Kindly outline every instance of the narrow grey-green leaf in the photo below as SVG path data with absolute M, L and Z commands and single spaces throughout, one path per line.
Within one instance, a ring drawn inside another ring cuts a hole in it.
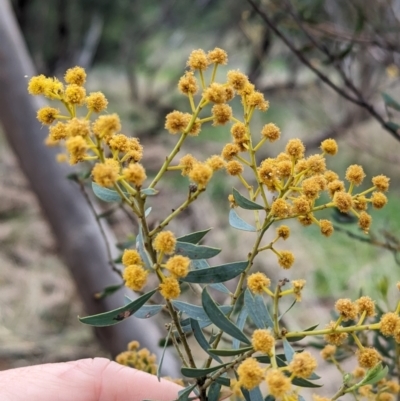
M 256 232 L 256 228 L 249 224 L 239 217 L 235 210 L 234 209 L 230 209 L 229 216 L 229 223 L 232 227 L 240 230 L 252 232 Z
M 135 318 L 146 319 L 156 315 L 157 314 L 163 309 L 163 305 L 143 305 L 138 311 L 134 313 Z
M 205 312 L 203 307 L 184 302 L 183 301 L 171 300 L 172 305 L 173 304 L 174 308 L 183 313 L 196 320 L 205 321 L 209 321 L 209 318 Z M 219 307 L 225 315 L 230 312 L 232 308 L 230 305 L 224 305 Z
M 152 210 L 152 207 L 150 207 L 146 209 L 145 212 L 145 217 L 148 217 Z
M 111 189 L 105 188 L 99 185 L 94 182 L 92 182 L 92 189 L 95 195 L 100 199 L 105 202 L 120 202 L 121 198 L 117 191 Z M 125 195 L 129 196 L 129 193 Z
M 204 288 L 202 292 L 202 301 L 203 307 L 206 313 L 210 319 L 215 325 L 226 333 L 239 340 L 249 345 L 251 343 L 248 339 L 240 329 L 232 322 L 227 318 L 208 293 L 207 288 Z
M 140 223 L 139 228 L 139 232 L 136 238 L 136 247 L 142 260 L 143 261 L 146 268 L 149 269 L 152 267 L 152 264 L 149 256 L 146 250 L 144 243 L 144 241 L 142 229 L 142 225 Z
M 215 382 L 213 382 L 210 386 L 208 393 L 208 401 L 218 401 L 219 399 L 220 392 L 221 388 L 221 386 L 219 383 Z
M 400 103 L 398 102 L 389 95 L 385 93 L 382 93 L 382 97 L 384 101 L 386 106 L 394 109 L 398 111 L 400 111 Z
M 292 308 L 297 302 L 295 299 L 288 309 L 284 312 L 278 317 L 278 321 L 280 321 L 284 315 L 292 309 Z
M 185 367 L 181 368 L 181 372 L 185 377 L 192 378 L 204 377 L 208 375 L 208 374 L 216 371 L 230 364 L 232 362 L 228 362 L 226 363 L 208 368 L 189 368 Z
M 193 283 L 217 283 L 224 282 L 236 277 L 244 271 L 248 265 L 248 261 L 240 261 L 242 262 L 237 262 L 220 265 L 208 268 L 194 270 L 189 272 L 188 275 L 180 279 L 181 281 Z
M 261 391 L 259 387 L 255 387 L 255 388 L 251 390 L 247 390 L 243 388 L 242 387 L 242 392 L 246 400 L 247 401 L 264 401 Z
M 197 383 L 194 384 L 189 386 L 178 392 L 178 401 L 188 401 L 191 393 L 197 385 Z
M 389 126 L 389 128 L 397 132 L 400 130 L 400 125 L 391 121 L 389 121 L 385 123 L 387 124 L 385 125 Z
M 175 300 L 171 300 L 171 302 L 175 309 L 179 311 L 184 313 L 191 318 L 197 320 L 207 321 L 209 319 L 203 308 L 200 306 L 195 305 L 180 301 Z
M 157 369 L 157 375 L 158 381 L 160 381 L 161 371 L 167 346 L 168 346 L 170 335 L 171 337 L 173 325 L 171 325 L 168 331 L 167 337 L 166 337 L 164 345 L 162 354 Z
M 269 395 L 263 400 L 266 401 L 275 401 L 275 397 L 271 396 L 273 395 Z
M 311 388 L 318 388 L 323 386 L 311 382 L 305 379 L 299 378 L 294 378 L 292 381 L 293 384 L 300 387 Z
M 305 400 L 299 393 L 298 396 L 298 401 L 305 401 Z
M 254 323 L 259 329 L 263 329 L 268 327 L 273 328 L 273 322 L 271 317 L 265 305 L 262 297 L 258 295 L 253 296 L 253 295 L 249 289 L 246 289 L 244 296 L 244 301 L 250 317 Z
M 209 228 L 209 229 L 204 230 L 191 233 L 177 238 L 177 241 L 182 242 L 196 244 L 213 228 Z
M 283 342 L 284 352 L 286 359 L 286 361 L 290 363 L 292 360 L 295 354 L 295 352 L 294 350 L 289 343 L 286 338 L 283 338 Z
M 190 259 L 208 259 L 213 257 L 217 255 L 221 252 L 221 249 L 217 248 L 199 245 L 177 241 L 175 249 L 175 253 L 178 255 L 186 256 Z
M 185 333 L 190 333 L 192 332 L 192 328 L 190 320 L 191 320 L 190 318 L 186 318 L 186 319 L 181 320 L 180 324 L 181 324 L 182 331 Z M 212 322 L 209 320 L 205 321 L 203 320 L 199 320 L 199 322 L 200 328 L 204 328 L 210 325 L 211 325 Z
M 226 377 L 222 377 L 222 376 L 214 380 L 218 383 L 224 386 L 229 387 L 230 387 L 230 379 Z
M 191 319 L 191 324 L 194 336 L 201 348 L 214 359 L 219 363 L 223 363 L 223 361 L 217 356 L 213 354 L 208 351 L 209 347 L 208 341 L 206 339 L 201 329 L 198 321 L 194 319 Z
M 233 196 L 236 204 L 242 208 L 244 209 L 251 210 L 264 210 L 264 207 L 250 200 L 243 196 L 234 188 L 233 189 Z
M 143 306 L 154 294 L 157 290 L 155 289 L 143 295 L 135 300 L 131 303 L 117 309 L 107 312 L 95 315 L 79 318 L 82 323 L 97 327 L 101 327 L 113 325 L 119 323 L 127 318 L 131 316 Z
M 146 189 L 142 189 L 141 188 L 140 193 L 147 196 L 153 196 L 157 195 L 159 191 L 153 188 L 144 188 Z
M 363 385 L 371 384 L 371 385 L 376 383 L 382 379 L 383 378 L 387 376 L 388 372 L 388 365 L 383 368 L 381 364 L 380 364 L 376 366 L 367 371 L 365 377 L 362 381 Z
M 120 289 L 124 286 L 124 282 L 121 282 L 123 283 L 108 286 L 103 289 L 102 291 L 95 294 L 94 295 L 95 299 L 99 300 L 102 299 L 106 298 L 107 296 L 111 295 Z
M 231 292 L 224 284 L 220 283 L 215 283 L 213 284 L 209 284 L 209 288 L 210 287 L 216 290 L 229 295 L 233 294 Z
M 216 355 L 223 356 L 223 357 L 240 355 L 253 349 L 253 348 L 251 345 L 250 347 L 246 347 L 238 349 L 209 349 L 208 351 L 213 354 Z
M 243 307 L 240 312 L 237 319 L 236 323 L 237 327 L 241 330 L 243 330 L 248 314 L 247 308 L 245 307 Z M 241 348 L 240 347 L 240 341 L 234 338 L 232 341 L 232 348 L 237 349 Z

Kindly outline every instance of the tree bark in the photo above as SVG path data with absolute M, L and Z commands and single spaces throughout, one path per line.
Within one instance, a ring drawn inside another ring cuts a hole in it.
M 94 217 L 76 184 L 64 178 L 70 171 L 67 166 L 58 164 L 55 160 L 55 150 L 47 148 L 42 144 L 47 130 L 43 129 L 36 119 L 36 110 L 43 105 L 43 100 L 28 95 L 26 76 L 30 77 L 36 74 L 33 65 L 18 27 L 8 0 L 0 0 L 0 119 L 7 138 L 19 161 L 21 167 L 38 199 L 44 214 L 56 238 L 60 253 L 70 271 L 86 309 L 86 314 L 94 314 L 117 308 L 124 305 L 124 292 L 131 298 L 135 298 L 135 294 L 125 289 L 99 301 L 94 300 L 93 294 L 100 291 L 106 286 L 120 281 L 116 273 L 112 271 L 108 263 L 103 239 L 100 234 Z M 156 325 L 156 320 L 140 320 L 133 317 L 116 325 L 95 330 L 102 343 L 114 356 L 125 349 L 128 342 L 135 339 L 160 357 L 161 350 L 157 345 L 158 340 L 166 334 Z M 178 362 L 169 352 L 165 357 L 163 373 L 176 377 L 179 371 Z M 110 244 L 115 244 L 115 239 L 110 229 L 103 222 Z

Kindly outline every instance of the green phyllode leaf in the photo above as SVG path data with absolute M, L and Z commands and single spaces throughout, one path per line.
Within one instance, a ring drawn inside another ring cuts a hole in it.
M 145 319 L 147 319 L 154 316 L 160 312 L 163 309 L 164 305 L 143 305 L 140 309 L 133 314 L 136 318 Z
M 217 365 L 219 366 L 215 366 L 208 368 L 189 368 L 185 367 L 181 368 L 181 372 L 185 377 L 192 378 L 204 377 L 208 374 L 216 371 L 232 363 L 230 362 L 226 362 L 228 363 Z
M 153 196 L 157 195 L 159 191 L 153 188 L 146 188 L 141 190 L 140 189 L 140 193 L 143 195 L 149 196 Z
M 223 362 L 218 356 L 209 352 L 209 344 L 204 335 L 201 329 L 198 321 L 194 319 L 191 319 L 191 324 L 195 339 L 203 350 L 214 359 L 219 363 L 222 364 Z
M 389 95 L 386 93 L 382 93 L 382 97 L 386 106 L 394 109 L 398 111 L 400 111 L 400 103 L 398 102 Z
M 246 347 L 238 349 L 210 349 L 208 350 L 210 353 L 224 357 L 240 355 L 253 349 L 253 348 L 251 345 L 250 347 Z
M 235 210 L 234 209 L 230 209 L 229 216 L 229 223 L 232 227 L 243 231 L 256 232 L 256 228 L 249 224 L 239 217 Z
M 101 327 L 114 325 L 119 323 L 127 318 L 131 316 L 137 311 L 153 296 L 157 289 L 155 289 L 143 295 L 137 299 L 130 303 L 124 306 L 114 310 L 107 312 L 95 315 L 84 317 L 78 317 L 82 323 L 97 327 Z
M 233 196 L 235 201 L 237 205 L 244 209 L 251 210 L 264 210 L 264 207 L 248 199 L 243 196 L 234 188 L 233 189 Z
M 189 386 L 178 392 L 178 401 L 189 401 L 189 397 L 191 393 L 195 388 L 197 385 L 197 383 L 194 384 Z
M 205 230 L 191 233 L 180 237 L 178 238 L 177 239 L 178 242 L 183 242 L 187 243 L 196 244 L 201 241 L 202 238 L 213 228 L 210 228 Z
M 210 268 L 210 266 L 208 262 L 204 259 L 200 259 L 196 260 L 192 260 L 191 263 L 192 267 L 196 270 L 201 269 Z M 214 284 L 210 284 L 210 287 L 218 291 L 222 292 L 226 294 L 231 295 L 230 291 L 224 284 L 220 283 L 212 283 Z
M 207 321 L 211 322 L 204 310 L 203 307 L 176 300 L 170 300 L 175 309 L 188 315 L 190 318 L 201 321 Z M 225 314 L 229 313 L 233 308 L 229 305 L 220 306 L 221 311 Z
M 221 385 L 219 383 L 215 382 L 213 382 L 210 386 L 208 393 L 208 401 L 218 401 L 221 389 Z
M 145 247 L 143 234 L 142 227 L 143 226 L 139 225 L 139 232 L 136 238 L 136 248 L 146 268 L 149 269 L 152 267 L 152 264 L 149 256 L 147 252 Z
M 168 331 L 167 338 L 166 336 L 165 341 L 162 354 L 157 369 L 157 377 L 160 382 L 161 373 L 161 370 L 163 363 L 166 350 L 167 347 L 169 342 L 169 339 L 172 333 L 172 325 L 171 325 Z
M 249 315 L 252 320 L 256 326 L 260 329 L 268 328 L 273 328 L 273 321 L 264 303 L 263 298 L 259 295 L 254 296 L 249 289 L 246 289 L 244 297 L 245 305 L 247 309 Z
M 96 293 L 94 296 L 97 300 L 103 299 L 110 295 L 111 295 L 123 287 L 124 287 L 124 283 L 122 282 L 123 283 L 108 286 L 104 288 L 101 292 Z
M 199 245 L 183 242 L 177 241 L 175 250 L 175 254 L 185 256 L 191 259 L 208 259 L 213 257 L 217 255 L 221 252 L 222 249 L 205 246 Z
M 105 188 L 99 185 L 94 182 L 92 182 L 92 189 L 95 195 L 100 199 L 105 202 L 120 202 L 121 198 L 117 191 L 111 189 Z M 129 197 L 128 193 L 125 194 Z
M 255 387 L 254 389 L 250 390 L 248 390 L 242 387 L 241 390 L 244 397 L 246 401 L 264 401 L 261 391 L 259 387 Z
M 244 271 L 248 265 L 248 261 L 241 261 L 239 262 L 229 263 L 212 267 L 194 270 L 189 272 L 186 277 L 179 279 L 184 282 L 209 284 L 207 283 L 219 283 L 228 281 L 236 277 Z
M 283 338 L 283 342 L 284 352 L 286 359 L 286 361 L 290 362 L 292 361 L 295 354 L 295 352 L 286 338 Z
M 241 330 L 243 330 L 244 326 L 248 316 L 248 312 L 246 307 L 243 307 L 240 312 L 237 319 L 236 323 L 237 327 Z M 239 340 L 234 338 L 232 342 L 232 348 L 237 349 L 241 348 L 240 347 L 240 342 Z
M 286 339 L 290 342 L 295 342 L 300 341 L 306 337 L 303 335 L 299 335 L 301 336 L 291 337 L 287 337 Z M 315 329 L 320 324 L 316 324 L 304 330 L 305 331 L 311 331 Z
M 216 324 L 215 325 L 226 333 L 246 344 L 250 345 L 251 343 L 241 330 L 225 316 L 221 309 L 217 305 L 208 293 L 207 288 L 202 291 L 202 304 L 205 311 L 212 323 Z

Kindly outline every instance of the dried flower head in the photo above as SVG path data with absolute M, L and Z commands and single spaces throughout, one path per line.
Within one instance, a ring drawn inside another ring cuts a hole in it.
M 360 196 L 361 195 L 357 196 L 353 199 L 354 207 L 357 211 L 366 211 L 368 208 L 368 202 L 366 197 L 362 195 Z
M 295 159 L 300 159 L 304 157 L 305 148 L 304 145 L 300 139 L 292 139 L 290 140 L 289 140 L 286 146 L 285 150 L 287 154 Z
M 60 112 L 58 109 L 51 107 L 44 107 L 40 109 L 39 109 L 37 113 L 37 118 L 42 124 L 49 125 L 53 123 L 56 119 Z
M 180 159 L 179 164 L 179 165 L 183 167 L 182 171 L 182 175 L 185 176 L 187 176 L 190 172 L 192 169 L 194 165 L 198 163 L 197 159 L 192 155 L 191 154 L 187 154 Z
M 252 389 L 259 385 L 262 381 L 264 377 L 264 370 L 260 366 L 257 361 L 253 358 L 248 358 L 238 366 L 237 371 L 239 377 L 239 381 L 242 387 L 246 388 L 248 390 Z
M 304 214 L 304 215 L 310 212 L 311 210 L 311 206 L 310 201 L 306 196 L 302 195 L 294 200 L 293 203 L 293 213 L 298 214 Z
M 335 180 L 332 181 L 327 184 L 329 185 L 327 185 L 330 197 L 333 198 L 336 193 L 339 192 L 344 192 L 345 188 L 343 181 L 335 179 Z
M 219 104 L 227 102 L 226 101 L 226 94 L 225 87 L 221 84 L 213 82 L 203 93 L 204 98 L 210 102 Z
M 277 232 L 277 236 L 285 240 L 289 238 L 290 234 L 290 228 L 288 226 L 284 225 L 283 225 L 279 227 L 278 227 L 276 231 Z
M 71 137 L 80 135 L 80 136 L 84 137 L 88 137 L 90 134 L 90 126 L 89 121 L 81 118 L 73 118 L 65 124 L 65 128 L 67 136 Z
M 302 191 L 305 197 L 311 201 L 312 201 L 318 198 L 321 190 L 321 186 L 319 180 L 314 177 L 314 176 L 304 180 L 302 183 Z
M 389 183 L 390 179 L 387 177 L 383 175 L 378 175 L 380 176 L 373 177 L 372 182 L 375 187 L 380 191 L 385 192 L 389 189 Z
M 269 103 L 266 99 L 265 101 L 264 95 L 260 92 L 256 91 L 253 91 L 247 98 L 247 103 L 250 107 L 254 107 L 262 111 L 267 111 L 269 107 Z
M 283 396 L 290 391 L 291 387 L 291 380 L 285 376 L 283 372 L 277 369 L 269 369 L 266 374 L 266 382 L 268 386 L 270 394 L 276 398 L 282 397 Z
M 397 325 L 400 321 L 400 317 L 396 313 L 392 312 L 389 312 L 382 315 L 380 322 L 380 332 L 385 336 L 393 336 Z
M 264 287 L 265 289 L 271 285 L 271 281 L 265 274 L 261 272 L 257 272 L 250 275 L 247 279 L 247 285 L 251 292 L 255 293 L 256 294 L 260 294 L 264 291 Z
M 333 234 L 334 230 L 333 225 L 331 221 L 325 219 L 321 219 L 319 222 L 320 224 L 320 228 L 321 234 L 327 237 L 331 236 Z
M 72 165 L 84 160 L 84 158 L 88 149 L 88 146 L 84 138 L 80 136 L 76 136 L 70 138 L 66 140 L 66 148 L 70 155 L 70 164 Z
M 162 252 L 165 254 L 169 255 L 174 253 L 176 244 L 176 238 L 174 234 L 170 231 L 162 231 L 156 236 L 153 242 L 153 246 L 156 251 L 158 252 Z
M 303 289 L 306 283 L 306 280 L 302 279 L 297 279 L 299 280 L 292 280 L 292 284 L 293 292 L 295 296 L 296 302 L 301 302 L 301 292 Z
M 322 349 L 320 353 L 322 358 L 326 360 L 330 359 L 336 353 L 336 349 L 337 349 L 335 345 L 332 345 L 328 344 Z
M 375 316 L 375 301 L 373 301 L 370 297 L 366 296 L 363 296 L 356 300 L 360 314 L 365 313 L 366 316 L 371 317 Z
M 357 360 L 360 367 L 369 369 L 370 368 L 374 367 L 376 365 L 380 362 L 382 358 L 381 356 L 375 348 L 363 348 L 362 350 L 358 350 L 356 353 Z
M 243 166 L 239 161 L 235 160 L 232 160 L 226 163 L 226 169 L 229 175 L 234 176 L 240 175 L 244 171 L 244 167 Z
M 129 265 L 142 265 L 143 263 L 138 251 L 133 249 L 125 249 L 122 257 L 122 261 L 123 265 L 127 267 Z
M 187 63 L 187 66 L 192 70 L 199 70 L 203 71 L 206 70 L 209 64 L 209 61 L 205 52 L 201 49 L 196 49 L 198 50 L 193 50 L 189 56 Z
M 178 83 L 178 88 L 180 92 L 186 95 L 195 95 L 198 91 L 199 88 L 195 77 L 193 71 L 187 71 L 180 79 Z
M 373 192 L 372 196 L 371 197 L 371 202 L 374 208 L 379 209 L 383 208 L 387 203 L 388 201 L 387 197 L 381 192 Z
M 271 208 L 271 214 L 276 217 L 280 218 L 284 218 L 289 216 L 290 212 L 290 206 L 284 199 L 280 198 L 278 198 L 272 203 Z
M 105 110 L 107 108 L 108 102 L 105 96 L 102 92 L 92 92 L 86 97 L 85 101 L 88 109 L 94 111 L 92 112 L 98 113 Z
M 338 299 L 335 305 L 336 310 L 339 312 L 342 317 L 343 321 L 351 320 L 355 320 L 356 319 L 358 314 L 358 310 L 357 303 L 352 302 L 350 299 Z
M 214 172 L 215 171 L 220 170 L 226 166 L 226 162 L 223 160 L 221 156 L 217 155 L 214 155 L 212 156 L 206 160 L 206 164 L 210 166 Z
M 83 105 L 85 101 L 86 97 L 86 92 L 85 88 L 76 84 L 71 84 L 66 86 L 65 93 L 65 101 L 68 103 L 75 105 Z
M 165 299 L 169 300 L 178 298 L 180 294 L 180 288 L 178 280 L 174 277 L 166 277 L 160 285 L 159 287 L 160 293 Z
M 313 373 L 317 366 L 317 362 L 315 358 L 308 352 L 305 351 L 300 353 L 296 353 L 293 358 L 288 367 L 289 371 L 293 373 L 297 377 L 306 379 Z
M 359 379 L 363 378 L 365 375 L 365 369 L 358 366 L 353 370 L 352 374 L 354 378 Z
M 230 119 L 232 116 L 232 108 L 228 105 L 223 103 L 221 104 L 215 104 L 212 108 L 213 124 L 215 126 L 219 125 L 223 125 L 230 121 Z
M 295 259 L 293 253 L 290 251 L 280 251 L 279 254 L 278 258 L 278 262 L 281 267 L 285 269 L 287 269 L 291 268 L 293 264 Z
M 339 178 L 338 174 L 331 170 L 327 170 L 324 172 L 324 176 L 328 184 L 333 181 L 336 180 L 340 179 Z
M 370 227 L 372 222 L 372 217 L 368 214 L 366 212 L 362 211 L 359 216 L 358 226 L 366 233 L 368 233 Z
M 262 128 L 261 135 L 265 138 L 271 142 L 274 142 L 280 138 L 281 131 L 280 130 L 276 125 L 272 123 L 268 123 Z
M 227 79 L 229 84 L 237 91 L 241 91 L 245 86 L 248 82 L 248 77 L 244 74 L 241 72 L 237 70 L 229 70 L 227 74 Z
M 270 354 L 275 344 L 275 340 L 273 336 L 270 331 L 271 330 L 263 329 L 258 329 L 253 332 L 252 339 L 252 345 L 255 351 L 258 351 L 266 354 Z
M 86 80 L 86 73 L 84 69 L 84 68 L 77 66 L 76 67 L 68 69 L 65 74 L 64 79 L 67 84 L 75 84 L 79 86 L 83 86 L 85 84 Z
M 212 63 L 226 65 L 228 61 L 228 56 L 226 52 L 226 51 L 217 47 L 210 51 L 208 53 L 208 58 L 211 64 Z
M 334 331 L 334 329 L 336 324 L 333 320 L 325 327 L 328 329 L 332 329 L 332 332 L 324 336 L 325 341 L 330 344 L 338 346 L 343 344 L 346 339 L 347 339 L 348 335 L 348 333 L 344 332 L 340 332 Z M 342 329 L 342 326 L 339 326 L 335 329 Z
M 329 155 L 333 155 L 332 156 L 336 154 L 338 150 L 338 146 L 335 140 L 333 139 L 325 139 L 321 144 L 321 148 L 323 152 Z
M 118 115 L 114 113 L 114 114 L 100 116 L 94 121 L 92 125 L 92 129 L 95 135 L 99 138 L 103 138 L 108 141 L 115 134 L 121 130 L 121 124 L 120 119 Z
M 307 158 L 305 162 L 306 164 L 306 168 L 308 171 L 308 175 L 323 174 L 326 170 L 326 161 L 324 157 L 320 155 L 316 154 L 317 155 L 312 155 Z M 324 178 L 325 184 L 326 186 L 326 182 Z
M 93 167 L 92 172 L 93 180 L 99 185 L 103 187 L 108 187 L 112 186 L 117 181 L 119 174 L 119 166 L 118 162 L 112 159 L 106 159 L 104 163 L 98 163 Z
M 124 168 L 122 172 L 123 175 L 126 180 L 132 183 L 137 187 L 142 187 L 143 183 L 147 177 L 146 172 L 142 164 L 136 163 L 130 163 L 127 168 Z
M 348 193 L 344 192 L 335 192 L 333 199 L 334 205 L 338 208 L 340 212 L 345 213 L 349 212 L 350 210 L 353 206 L 352 196 Z M 329 184 L 332 185 L 333 183 Z
M 189 270 L 190 263 L 190 259 L 187 257 L 179 255 L 175 255 L 168 259 L 166 263 L 166 269 L 170 271 L 172 275 L 179 278 L 180 277 L 184 277 L 188 274 Z
M 123 277 L 126 286 L 134 291 L 140 291 L 145 285 L 147 281 L 148 270 L 143 269 L 142 265 L 129 265 L 124 269 L 123 273 Z
M 222 158 L 228 161 L 232 160 L 240 151 L 240 149 L 238 145 L 236 144 L 229 143 L 225 145 L 221 153 Z
M 213 170 L 208 164 L 204 163 L 195 163 L 192 168 L 188 175 L 191 181 L 192 181 L 201 187 L 205 187 L 207 185 L 213 174 Z
M 352 165 L 347 168 L 345 178 L 352 184 L 357 186 L 361 184 L 366 175 L 365 174 L 363 168 L 359 165 Z
M 184 113 L 174 110 L 176 111 L 171 112 L 166 116 L 165 129 L 167 129 L 171 134 L 175 134 L 184 132 L 188 125 L 190 121 L 191 117 L 188 113 Z

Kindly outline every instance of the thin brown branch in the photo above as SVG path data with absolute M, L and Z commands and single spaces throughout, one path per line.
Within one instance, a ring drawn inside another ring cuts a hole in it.
M 356 97 L 351 96 L 345 91 L 334 83 L 331 79 L 317 68 L 305 57 L 301 51 L 297 49 L 294 45 L 281 31 L 272 21 L 266 13 L 260 9 L 258 5 L 252 0 L 247 0 L 248 2 L 270 28 L 285 44 L 300 61 L 320 78 L 322 82 L 323 82 L 341 96 L 351 102 L 367 110 L 370 115 L 381 124 L 382 127 L 392 135 L 395 139 L 400 140 L 400 138 L 396 130 L 390 126 L 371 104 L 367 102 L 356 87 L 347 79 L 345 75 L 342 78 L 347 86 L 352 90 Z

